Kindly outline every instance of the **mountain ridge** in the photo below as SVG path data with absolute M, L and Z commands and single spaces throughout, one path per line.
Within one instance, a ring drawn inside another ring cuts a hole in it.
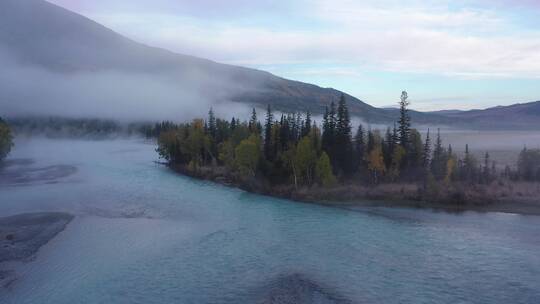
M 264 108 L 269 104 L 276 110 L 284 112 L 309 111 L 315 114 L 322 114 L 324 110 L 332 101 L 336 102 L 343 93 L 348 101 L 350 115 L 359 117 L 368 123 L 390 124 L 396 120 L 400 110 L 374 107 L 353 96 L 333 88 L 325 88 L 312 84 L 283 78 L 261 70 L 225 64 L 189 55 L 180 54 L 164 49 L 145 45 L 124 36 L 84 16 L 43 0 L 3 0 L 0 4 L 0 56 L 3 52 L 8 54 L 23 66 L 39 67 L 60 75 L 74 75 L 78 73 L 93 73 L 109 71 L 157 76 L 180 87 L 196 92 L 195 96 L 202 96 L 214 101 L 229 100 L 236 103 Z M 454 126 L 459 125 L 475 126 L 475 122 L 470 122 L 470 114 L 447 113 L 443 112 L 435 113 L 411 111 L 412 120 L 417 124 L 438 124 Z M 12 96 L 3 96 L 8 99 Z

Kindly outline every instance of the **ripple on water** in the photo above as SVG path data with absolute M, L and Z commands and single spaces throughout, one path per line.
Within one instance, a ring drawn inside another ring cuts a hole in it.
M 255 302 L 257 303 L 262 304 L 301 304 L 305 303 L 324 304 L 343 304 L 354 303 L 341 295 L 340 295 L 334 290 L 310 279 L 309 278 L 298 273 L 287 275 L 283 275 L 273 280 L 261 288 L 266 290 L 262 292 L 263 296 Z

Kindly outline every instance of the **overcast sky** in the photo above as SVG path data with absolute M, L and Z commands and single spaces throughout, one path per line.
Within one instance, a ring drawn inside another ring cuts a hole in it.
M 375 0 L 301 0 L 297 1 L 241 0 L 212 1 L 208 0 L 48 0 L 54 3 L 84 15 L 118 32 L 143 43 L 222 62 L 267 70 L 279 76 L 343 90 L 375 106 L 395 106 L 402 90 L 408 90 L 414 108 L 421 110 L 482 108 L 502 104 L 540 100 L 540 0 L 441 0 L 437 1 Z

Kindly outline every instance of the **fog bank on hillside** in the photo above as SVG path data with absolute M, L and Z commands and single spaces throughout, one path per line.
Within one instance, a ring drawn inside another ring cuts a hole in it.
M 241 85 L 222 82 L 202 76 L 176 77 L 179 75 L 140 73 L 128 73 L 114 70 L 86 72 L 56 72 L 38 66 L 21 64 L 0 49 L 0 106 L 2 116 L 52 116 L 75 117 L 92 117 L 133 121 L 138 120 L 169 120 L 180 121 L 205 116 L 211 106 L 217 115 L 225 117 L 238 116 L 247 118 L 251 109 L 247 106 L 229 101 L 229 97 L 242 90 Z M 227 89 L 217 91 L 218 87 Z

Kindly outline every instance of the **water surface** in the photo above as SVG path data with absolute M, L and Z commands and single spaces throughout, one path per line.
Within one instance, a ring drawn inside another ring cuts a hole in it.
M 158 158 L 152 144 L 137 140 L 95 141 L 34 140 L 19 140 L 0 181 L 0 215 L 5 216 L 25 212 L 48 211 L 67 211 L 77 216 L 62 233 L 42 248 L 34 260 L 17 266 L 18 280 L 7 289 L 0 290 L 0 303 L 267 303 L 268 295 L 282 288 L 284 293 L 310 293 L 312 301 L 320 303 L 429 303 L 540 303 L 540 217 L 495 213 L 467 213 L 457 214 L 408 209 L 366 208 L 354 211 L 299 203 L 257 195 L 181 176 L 154 162 Z

